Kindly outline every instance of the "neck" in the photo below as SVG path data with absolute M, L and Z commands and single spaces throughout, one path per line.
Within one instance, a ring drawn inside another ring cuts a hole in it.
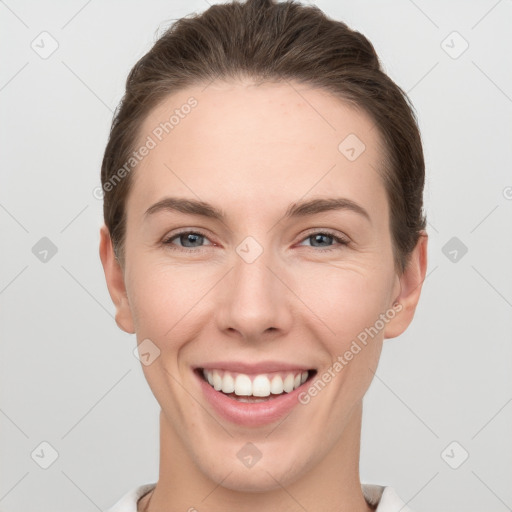
M 372 510 L 364 499 L 359 478 L 359 457 L 362 407 L 360 403 L 354 410 L 340 438 L 325 457 L 296 480 L 285 485 L 275 480 L 275 489 L 263 492 L 247 492 L 230 489 L 222 485 L 222 481 L 216 482 L 209 479 L 192 459 L 176 433 L 161 411 L 160 418 L 160 464 L 159 479 L 154 491 L 143 498 L 139 504 L 139 510 L 150 512 L 175 512 L 208 510 L 208 512 L 224 512 L 228 504 L 230 509 L 242 512 L 258 512 L 262 510 L 272 510 L 278 512 L 319 512 L 349 510 L 356 512 L 368 512 Z

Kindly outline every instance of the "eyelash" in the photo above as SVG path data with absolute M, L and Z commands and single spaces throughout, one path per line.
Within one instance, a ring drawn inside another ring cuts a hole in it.
M 201 237 L 208 238 L 206 234 L 199 230 L 185 230 L 180 232 L 176 233 L 162 241 L 162 244 L 166 246 L 171 250 L 175 250 L 187 252 L 199 252 L 207 246 L 195 248 L 189 248 L 176 246 L 171 242 L 182 235 L 191 234 L 200 235 Z M 340 244 L 340 246 L 345 246 L 349 245 L 349 240 L 340 236 L 329 230 L 321 230 L 319 231 L 313 231 L 307 234 L 301 241 L 302 242 L 316 235 L 325 235 L 331 238 Z M 341 248 L 339 247 L 317 248 L 309 246 L 322 252 L 328 252 Z

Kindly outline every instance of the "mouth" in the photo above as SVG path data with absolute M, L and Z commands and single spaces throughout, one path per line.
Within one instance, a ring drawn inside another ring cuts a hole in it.
M 196 376 L 205 399 L 216 414 L 229 422 L 248 427 L 257 427 L 277 421 L 299 404 L 299 396 L 307 387 L 317 373 L 317 369 L 293 368 L 279 371 L 255 372 L 244 373 L 223 368 L 210 368 L 198 367 L 193 370 Z
M 258 403 L 275 399 L 285 394 L 292 392 L 300 387 L 316 375 L 316 369 L 304 370 L 296 370 L 277 372 L 250 374 L 229 371 L 221 369 L 216 369 L 196 368 L 196 373 L 216 391 L 220 392 L 230 398 L 239 402 L 248 403 Z

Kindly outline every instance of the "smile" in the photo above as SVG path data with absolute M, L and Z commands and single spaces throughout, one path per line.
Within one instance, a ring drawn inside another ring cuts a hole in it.
M 276 372 L 265 374 L 251 375 L 220 370 L 203 369 L 202 372 L 205 379 L 216 391 L 220 391 L 234 399 L 253 403 L 264 400 L 256 397 L 267 397 L 274 398 L 285 393 L 289 393 L 296 389 L 308 379 L 309 371 L 283 372 Z
M 317 373 L 316 369 L 293 368 L 277 371 L 246 371 L 246 373 L 220 368 L 201 368 L 195 368 L 194 372 L 197 376 L 204 396 L 215 412 L 223 418 L 240 425 L 253 427 L 267 424 L 279 419 L 294 408 L 299 403 L 298 396 L 305 383 L 313 378 Z

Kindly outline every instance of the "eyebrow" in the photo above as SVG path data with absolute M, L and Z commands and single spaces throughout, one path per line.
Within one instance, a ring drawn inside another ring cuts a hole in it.
M 321 198 L 293 203 L 289 206 L 283 218 L 304 217 L 330 211 L 345 210 L 354 212 L 364 217 L 371 223 L 371 219 L 368 213 L 361 205 L 347 198 Z M 226 215 L 223 211 L 205 202 L 196 200 L 173 197 L 166 197 L 149 207 L 144 214 L 146 218 L 153 214 L 162 211 L 174 211 L 182 213 L 202 216 L 222 221 L 225 221 Z

